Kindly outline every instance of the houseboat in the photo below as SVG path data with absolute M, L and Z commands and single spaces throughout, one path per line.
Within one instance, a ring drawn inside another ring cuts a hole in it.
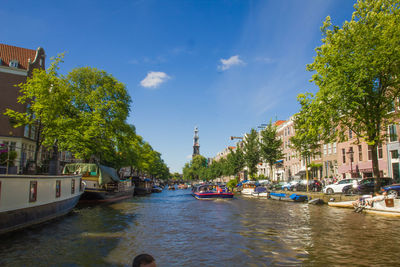
M 133 180 L 135 184 L 135 195 L 145 195 L 150 194 L 152 193 L 153 183 L 151 179 L 147 178 L 134 177 Z
M 133 197 L 135 186 L 131 179 L 129 178 L 121 180 L 118 176 L 115 169 L 98 164 L 92 163 L 73 163 L 69 164 L 66 164 L 63 170 L 63 174 L 81 174 L 83 182 L 87 185 L 81 199 L 81 202 L 91 203 L 92 202 L 113 202 Z
M 62 175 L 58 176 L 52 175 L 0 175 L 0 234 L 16 230 L 36 224 L 44 222 L 66 214 L 74 208 L 85 189 L 81 175 Z

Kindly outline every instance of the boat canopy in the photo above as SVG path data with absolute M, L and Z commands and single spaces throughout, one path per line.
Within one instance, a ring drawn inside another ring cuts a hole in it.
M 120 182 L 120 180 L 115 169 L 113 168 L 102 165 L 98 165 L 94 163 L 69 163 L 71 164 L 66 164 L 63 170 L 63 174 L 72 174 L 70 173 L 79 174 L 86 174 L 92 176 L 97 176 L 99 184 L 102 185 L 111 182 Z

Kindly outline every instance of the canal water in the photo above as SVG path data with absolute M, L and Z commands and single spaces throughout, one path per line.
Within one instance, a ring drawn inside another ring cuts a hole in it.
M 0 237 L 0 266 L 130 266 L 133 256 L 143 253 L 148 253 L 154 256 L 158 266 L 342 266 L 398 266 L 400 247 L 400 219 L 354 213 L 352 210 L 277 201 L 236 196 L 233 200 L 197 200 L 190 195 L 190 190 L 165 191 L 145 197 L 137 197 L 117 204 L 78 207 L 70 214 L 57 220 L 18 232 Z

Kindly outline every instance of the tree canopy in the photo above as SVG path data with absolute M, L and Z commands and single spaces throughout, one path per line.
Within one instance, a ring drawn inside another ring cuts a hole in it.
M 251 129 L 250 133 L 246 134 L 246 135 L 243 141 L 244 145 L 243 147 L 244 161 L 248 169 L 250 177 L 255 178 L 255 175 L 257 171 L 257 165 L 260 161 L 259 139 L 259 135 L 255 129 Z
M 130 111 L 131 99 L 124 85 L 111 75 L 104 71 L 89 67 L 76 68 L 64 76 L 58 73 L 59 65 L 63 60 L 63 54 L 55 58 L 47 70 L 35 69 L 26 82 L 18 85 L 21 89 L 21 95 L 18 99 L 19 102 L 28 106 L 27 111 L 23 113 L 8 109 L 5 114 L 9 116 L 16 127 L 28 124 L 36 128 L 37 136 L 36 159 L 38 150 L 41 145 L 48 148 L 57 140 L 59 151 L 69 151 L 77 158 L 86 161 L 94 159 L 103 164 L 117 168 L 125 166 L 131 166 L 151 176 L 165 179 L 169 179 L 169 169 L 161 158 L 161 154 L 153 149 L 141 136 L 137 135 L 135 126 L 127 123 L 127 119 Z
M 277 137 L 277 127 L 270 121 L 264 129 L 260 132 L 261 137 L 260 144 L 259 143 L 260 149 L 260 153 L 261 157 L 265 162 L 269 164 L 271 172 L 270 172 L 272 176 L 273 172 L 273 166 L 277 160 L 283 159 L 284 155 L 282 151 L 282 140 Z
M 314 97 L 310 98 L 313 103 L 305 103 L 316 108 L 313 112 L 315 117 L 314 121 L 320 122 L 314 127 L 308 127 L 313 131 L 319 132 L 323 138 L 344 140 L 348 138 L 346 133 L 350 130 L 356 134 L 358 138 L 364 140 L 376 151 L 377 146 L 385 140 L 387 126 L 393 121 L 395 113 L 391 113 L 400 95 L 400 13 L 398 0 L 359 0 L 355 5 L 355 10 L 350 21 L 346 21 L 341 27 L 332 25 L 330 17 L 327 17 L 321 29 L 323 33 L 322 45 L 316 48 L 316 55 L 313 62 L 307 66 L 308 70 L 313 72 L 312 81 L 320 88 Z M 379 177 L 379 167 L 376 153 L 372 153 L 373 172 L 375 176 Z

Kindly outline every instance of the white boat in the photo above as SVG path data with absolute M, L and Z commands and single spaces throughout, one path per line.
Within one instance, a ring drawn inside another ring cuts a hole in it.
M 82 175 L 61 175 L 57 176 L 53 175 L 0 175 L 0 234 L 12 231 L 47 221 L 66 214 L 74 208 L 83 192 L 86 186 L 82 183 Z
M 252 193 L 252 196 L 259 197 L 263 197 L 268 198 L 269 196 L 269 192 L 268 192 L 266 187 L 259 186 L 255 188 Z
M 355 201 L 351 200 L 353 201 L 344 201 L 336 202 L 332 201 L 328 202 L 328 206 L 343 208 L 352 208 L 354 207 L 353 204 Z
M 254 191 L 254 190 L 256 187 L 256 182 L 254 181 L 247 181 L 242 184 L 242 187 L 241 194 L 245 195 L 249 195 L 251 196 Z
M 377 196 L 375 197 L 369 198 L 365 198 L 361 200 L 356 202 L 354 207 L 356 212 L 363 212 L 389 216 L 400 217 L 400 199 L 398 199 L 388 196 Z

